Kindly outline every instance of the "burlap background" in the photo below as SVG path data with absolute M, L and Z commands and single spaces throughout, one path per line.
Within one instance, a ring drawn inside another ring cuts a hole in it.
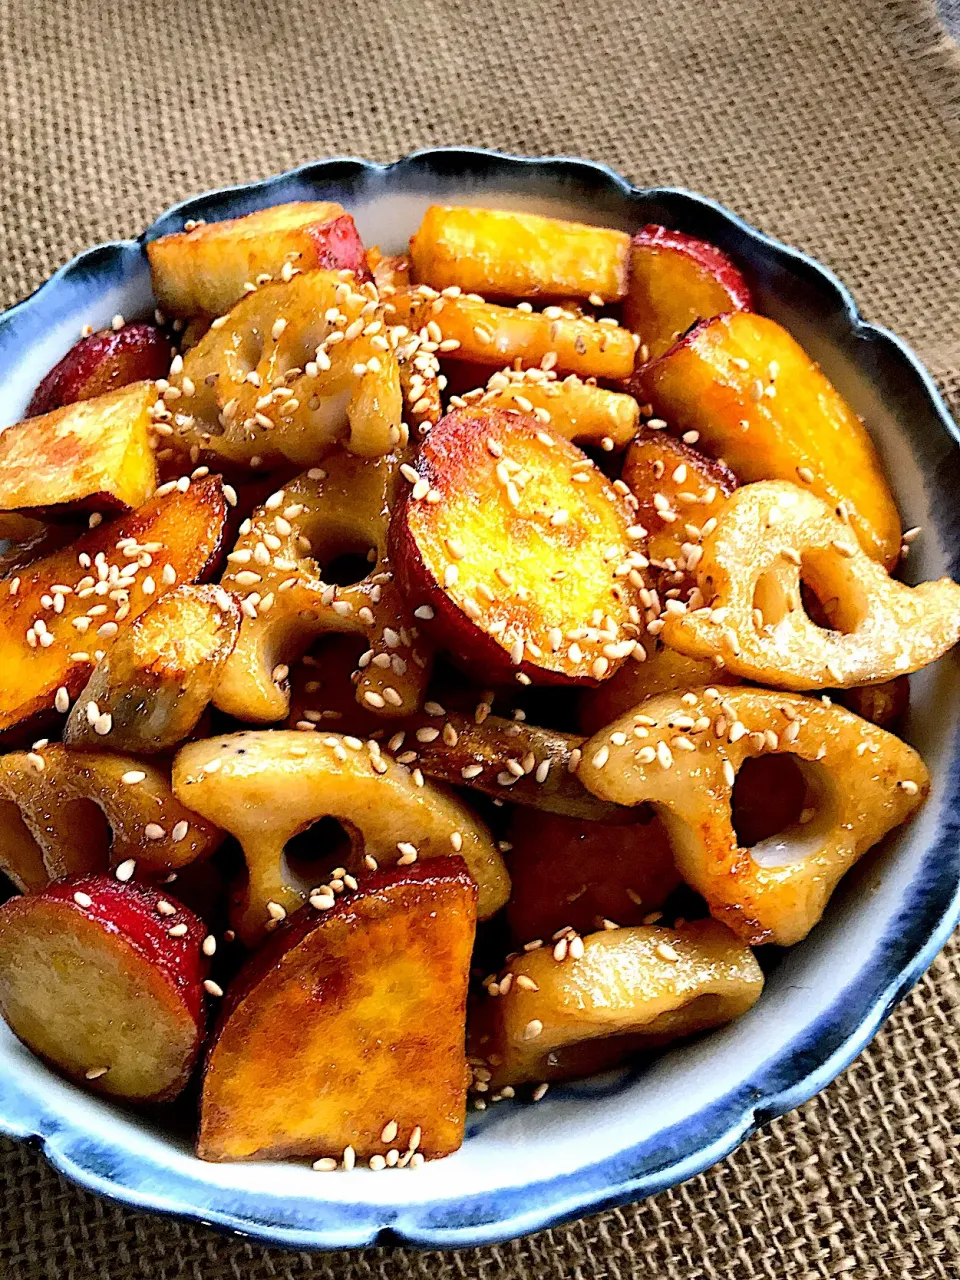
M 864 311 L 912 341 L 960 410 L 960 59 L 926 0 L 390 0 L 253 2 L 249 0 L 0 0 L 0 106 L 6 150 L 0 166 L 0 302 L 7 304 L 34 288 L 57 264 L 93 241 L 136 233 L 172 199 L 215 185 L 258 177 L 313 157 L 347 152 L 385 160 L 424 144 L 473 143 L 527 153 L 567 152 L 606 160 L 637 182 L 683 184 L 721 199 L 764 228 L 827 261 L 852 286 Z M 610 1213 L 503 1247 L 449 1255 L 371 1250 L 352 1255 L 294 1256 L 126 1211 L 69 1187 L 26 1148 L 0 1143 L 0 1275 L 20 1278 L 329 1277 L 627 1277 L 712 1278 L 955 1277 L 960 1271 L 960 1213 L 958 1209 L 960 945 L 953 944 L 860 1060 L 818 1099 L 769 1127 L 713 1171 L 642 1206 Z

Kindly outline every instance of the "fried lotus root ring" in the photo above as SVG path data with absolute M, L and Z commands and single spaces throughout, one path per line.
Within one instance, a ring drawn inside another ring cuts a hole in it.
M 513 979 L 498 998 L 479 997 L 473 1009 L 469 1047 L 472 1062 L 490 1062 L 489 1088 L 583 1076 L 612 1067 L 637 1049 L 654 1048 L 677 1038 L 723 1024 L 743 1014 L 760 998 L 764 977 L 752 953 L 723 925 L 710 919 L 691 922 L 678 929 L 636 926 L 584 936 L 582 955 L 557 962 L 550 946 L 517 955 L 505 969 Z
M 430 650 L 419 637 L 417 625 L 395 583 L 387 554 L 387 526 L 400 463 L 395 455 L 367 461 L 340 450 L 326 459 L 324 469 L 311 469 L 268 498 L 241 527 L 241 533 L 221 583 L 241 597 L 244 616 L 236 646 L 226 663 L 213 705 L 246 722 L 273 723 L 288 714 L 290 699 L 286 670 L 322 633 L 352 633 L 366 636 L 369 648 L 362 656 L 355 700 L 362 706 L 388 716 L 408 715 L 419 708 L 429 674 Z M 369 574 L 350 586 L 342 586 L 322 581 L 322 563 L 361 548 L 377 553 Z
M 625 805 L 652 804 L 667 826 L 679 872 L 706 899 L 711 913 L 749 943 L 796 944 L 816 925 L 836 884 L 861 855 L 918 808 L 928 792 L 928 771 L 917 753 L 899 739 L 839 707 L 796 695 L 749 688 L 708 689 L 651 698 L 596 734 L 584 746 L 579 778 L 588 789 L 604 800 Z M 794 825 L 748 849 L 740 846 L 731 820 L 735 776 L 745 760 L 766 753 L 787 753 L 794 757 L 807 784 L 804 808 Z
M 172 367 L 167 388 L 160 384 L 164 408 L 154 419 L 160 434 L 184 451 L 194 449 L 228 463 L 257 466 L 285 461 L 308 466 L 341 440 L 353 452 L 366 457 L 380 456 L 399 444 L 401 433 L 401 395 L 397 365 L 372 283 L 357 287 L 330 270 L 295 274 L 289 281 L 266 284 L 239 301 L 226 316 L 214 321 L 208 332 Z
M 299 907 L 308 898 L 333 905 L 334 888 L 321 886 L 318 895 L 298 876 L 285 855 L 285 844 L 322 817 L 335 817 L 348 833 L 353 847 L 349 861 L 356 872 L 364 870 L 364 856 L 372 856 L 381 866 L 455 853 L 462 857 L 478 888 L 478 914 L 484 920 L 501 907 L 509 897 L 509 879 L 501 855 L 484 823 L 443 787 L 430 782 L 418 787 L 407 769 L 382 756 L 377 743 L 342 735 L 280 730 L 243 732 L 188 744 L 174 761 L 173 786 L 177 796 L 236 837 L 243 848 L 249 880 L 234 923 L 243 941 L 251 945 L 268 930 L 270 922 Z
M 894 580 L 861 549 L 851 528 L 825 501 L 785 481 L 749 484 L 733 493 L 720 513 L 714 531 L 702 540 L 703 553 L 696 570 L 697 582 L 709 607 L 666 617 L 661 639 L 672 647 L 695 658 L 716 657 L 730 671 L 745 679 L 796 690 L 876 684 L 918 670 L 939 658 L 960 639 L 960 586 L 946 578 L 911 587 Z M 800 601 L 801 581 L 817 596 L 833 630 L 826 630 L 813 623 Z
M 172 792 L 168 776 L 158 768 L 127 756 L 104 752 L 72 751 L 53 743 L 37 752 L 16 752 L 0 756 L 0 868 L 22 892 L 38 891 L 54 880 L 119 866 L 133 858 L 139 874 L 169 872 L 211 854 L 223 840 L 223 832 L 182 805 Z M 92 821 L 91 805 L 100 810 L 103 821 Z

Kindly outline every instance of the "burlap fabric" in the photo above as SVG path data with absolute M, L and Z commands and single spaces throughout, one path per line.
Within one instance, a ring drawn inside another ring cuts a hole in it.
M 142 0 L 0 0 L 0 95 L 5 151 L 0 167 L 0 302 L 9 303 L 33 289 L 57 264 L 93 241 L 136 233 L 171 200 L 208 187 L 262 176 L 310 158 L 346 152 L 386 160 L 423 145 L 467 142 L 531 154 L 564 152 L 604 159 L 638 182 L 683 184 L 721 199 L 763 228 L 827 261 L 851 285 L 866 315 L 896 329 L 916 347 L 960 411 L 960 55 L 937 22 L 930 0 L 460 0 L 356 0 L 352 3 Z M 31 1149 L 0 1143 L 0 1274 L 25 1280 L 205 1277 L 541 1277 L 793 1280 L 956 1277 L 960 1270 L 960 1068 L 960 945 L 953 944 L 857 1063 L 817 1099 L 758 1134 L 713 1171 L 651 1201 L 500 1247 L 449 1254 L 375 1250 L 313 1257 L 272 1250 L 118 1208 L 66 1185 Z

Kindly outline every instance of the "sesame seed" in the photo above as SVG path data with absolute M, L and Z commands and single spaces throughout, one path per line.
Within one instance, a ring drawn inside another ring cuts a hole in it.
M 312 1167 L 314 1171 L 331 1172 L 336 1171 L 338 1164 L 337 1160 L 331 1157 L 324 1157 L 314 1161 Z
M 27 760 L 37 772 L 43 772 L 45 767 L 45 763 L 42 757 L 36 751 L 32 751 L 27 754 Z
M 675 963 L 679 961 L 681 957 L 677 951 L 666 942 L 659 942 L 655 949 L 657 955 L 664 960 Z
M 911 780 L 901 780 L 898 785 L 905 793 L 912 796 L 918 794 L 919 788 L 918 784 Z
M 105 736 L 111 732 L 113 722 L 111 714 L 104 712 L 98 716 L 93 725 L 95 733 L 100 736 Z
M 218 998 L 222 997 L 224 993 L 222 987 L 217 983 L 210 979 L 206 979 L 203 983 L 204 990 L 210 995 Z
M 543 1030 L 543 1023 L 538 1019 L 532 1019 L 525 1025 L 522 1035 L 523 1041 L 529 1041 L 538 1038 L 541 1034 Z
M 364 701 L 369 705 L 377 709 L 382 709 L 385 705 L 385 700 L 380 694 L 369 690 L 364 693 Z
M 81 891 L 77 891 L 73 895 L 74 902 L 83 909 L 88 909 L 93 906 L 93 901 L 89 894 Z
M 173 926 L 167 931 L 169 936 L 173 938 L 177 938 L 184 937 L 188 931 L 188 925 L 184 921 Z
M 114 873 L 117 880 L 123 883 L 129 882 L 132 878 L 135 872 L 136 864 L 135 860 L 131 858 L 120 863 L 116 868 Z
M 541 1082 L 534 1089 L 531 1096 L 533 1102 L 539 1102 L 545 1096 L 549 1089 L 549 1082 Z

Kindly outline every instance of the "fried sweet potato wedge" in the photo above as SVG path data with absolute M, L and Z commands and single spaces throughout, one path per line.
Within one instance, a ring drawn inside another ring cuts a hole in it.
M 450 711 L 440 715 L 425 715 L 406 720 L 401 731 L 388 740 L 388 747 L 402 764 L 420 769 L 422 773 L 439 781 L 471 788 L 542 812 L 562 814 L 579 820 L 612 823 L 627 819 L 627 812 L 597 800 L 579 782 L 576 776 L 583 738 L 528 723 L 487 715 L 483 719 Z
M 453 852 L 460 854 L 479 888 L 479 918 L 487 918 L 503 905 L 509 894 L 509 881 L 501 857 L 487 828 L 467 807 L 435 782 L 417 786 L 407 769 L 382 755 L 378 744 L 338 734 L 276 730 L 245 732 L 189 744 L 176 755 L 172 785 L 180 800 L 235 836 L 242 845 L 250 879 L 234 925 L 243 940 L 251 944 L 264 935 L 271 921 L 294 910 L 317 892 L 315 885 L 303 883 L 283 853 L 288 842 L 323 817 L 337 818 L 354 845 L 349 865 L 358 874 L 365 870 L 364 855 L 370 855 L 380 864 L 428 859 Z
M 245 295 L 245 286 L 264 276 L 279 278 L 292 272 L 345 267 L 354 270 L 353 261 L 330 260 L 331 244 L 329 226 L 344 216 L 343 207 L 333 202 L 293 202 L 268 208 L 239 218 L 195 225 L 189 230 L 164 236 L 147 244 L 154 293 L 164 311 L 177 316 L 221 316 Z
M 679 432 L 698 430 L 702 447 L 723 458 L 742 481 L 779 480 L 802 484 L 833 507 L 843 506 L 865 552 L 889 569 L 898 562 L 901 542 L 900 519 L 875 448 L 858 416 L 789 333 L 771 319 L 747 312 L 738 312 L 701 323 L 672 349 L 640 371 L 638 394 Z
M 742 682 L 712 660 L 692 658 L 664 645 L 659 638 L 647 635 L 639 643 L 632 656 L 611 678 L 596 688 L 583 690 L 578 709 L 579 725 L 586 735 L 594 734 L 648 698 L 663 693 L 678 691 L 682 692 L 706 686 L 735 685 Z
M 512 885 L 507 917 L 515 943 L 520 946 L 537 939 L 549 939 L 568 927 L 583 935 L 603 928 L 605 920 L 624 926 L 640 924 L 646 916 L 660 908 L 680 881 L 665 828 L 658 818 L 647 813 L 646 820 L 612 826 L 517 807 L 512 815 L 508 833 L 512 848 L 506 857 Z
M 791 694 L 751 688 L 693 690 L 693 700 L 676 693 L 653 698 L 598 733 L 584 745 L 580 774 L 583 784 L 605 801 L 622 804 L 652 804 L 668 828 L 679 872 L 706 900 L 712 914 L 750 944 L 792 945 L 804 938 L 819 920 L 838 881 L 860 856 L 914 813 L 928 795 L 928 772 L 918 754 L 905 743 L 838 706 Z M 741 847 L 734 829 L 730 805 L 738 772 L 746 759 L 777 753 L 793 756 L 806 780 L 804 807 L 798 823 L 750 848 Z
M 552 431 L 578 444 L 590 444 L 610 451 L 628 444 L 636 433 L 639 420 L 639 406 L 632 396 L 602 388 L 572 374 L 558 381 L 553 370 L 513 370 L 506 367 L 487 380 L 485 393 L 469 400 L 475 406 L 518 411 L 550 426 Z
M 42 893 L 12 899 L 0 908 L 0 1013 L 23 1044 L 73 1080 L 101 1094 L 142 1102 L 170 1101 L 185 1087 L 205 1038 L 203 982 L 209 965 L 201 947 L 207 930 L 192 912 L 166 898 L 159 890 L 102 876 L 89 876 L 49 886 Z
M 750 310 L 752 306 L 750 291 L 741 273 L 728 256 L 715 246 L 678 231 L 649 223 L 631 241 L 629 287 L 624 302 L 624 324 L 640 336 L 648 360 L 656 358 L 673 346 L 677 339 L 699 321 L 739 310 Z
M 737 486 L 737 478 L 728 468 L 660 430 L 644 430 L 628 445 L 621 477 L 638 502 L 634 519 L 648 530 L 646 552 L 652 566 L 659 571 L 657 585 L 662 598 L 657 603 L 662 607 L 669 591 L 676 589 L 677 598 L 687 599 L 695 581 L 695 570 L 701 554 L 700 542 L 704 533 L 712 529 L 726 499 Z
M 239 633 L 241 614 L 237 598 L 219 586 L 188 584 L 172 589 L 148 607 L 116 641 L 109 654 L 99 664 L 74 705 L 65 725 L 63 739 L 68 747 L 101 750 L 105 742 L 98 725 L 105 714 L 111 717 L 110 750 L 149 755 L 169 750 L 188 737 L 198 723 L 217 686 L 224 663 L 232 651 Z
M 173 354 L 170 342 L 155 325 L 135 321 L 115 329 L 102 330 L 80 339 L 39 384 L 26 410 L 26 418 L 48 414 L 64 406 L 103 396 L 133 383 L 156 380 L 166 375 Z
M 582 939 L 582 954 L 557 963 L 549 946 L 518 955 L 505 970 L 514 977 L 505 995 L 479 1001 L 471 1028 L 470 1050 L 491 1064 L 490 1089 L 528 1082 L 564 1079 L 616 1066 L 629 1052 L 660 1045 L 728 1022 L 746 1013 L 760 997 L 764 977 L 751 951 L 727 928 L 713 920 L 699 920 L 677 929 L 638 926 L 594 933 Z
M 270 723 L 284 718 L 289 708 L 288 668 L 324 633 L 354 633 L 367 639 L 355 695 L 359 704 L 388 718 L 414 712 L 420 705 L 429 674 L 431 649 L 419 637 L 420 624 L 393 580 L 393 569 L 387 547 L 387 524 L 400 478 L 398 454 L 368 461 L 340 450 L 325 460 L 325 467 L 312 469 L 271 495 L 241 526 L 241 533 L 221 583 L 241 597 L 244 616 L 238 643 L 226 663 L 214 701 L 219 709 L 247 722 Z M 368 558 L 369 572 L 344 587 L 323 577 L 347 552 Z
M 943 655 L 960 640 L 960 586 L 946 578 L 912 587 L 892 579 L 858 544 L 849 525 L 839 518 L 826 502 L 794 484 L 771 481 L 744 486 L 728 500 L 713 531 L 704 538 L 696 575 L 707 606 L 666 617 L 662 635 L 666 644 L 698 659 L 718 655 L 728 670 L 747 680 L 798 690 L 880 683 L 920 669 Z M 802 605 L 801 583 L 830 611 L 831 631 L 817 625 Z
M 530 417 L 488 409 L 459 409 L 448 414 L 429 434 L 415 460 L 416 482 L 401 496 L 390 523 L 390 549 L 399 585 L 438 645 L 494 683 L 515 679 L 548 683 L 594 683 L 609 676 L 635 647 L 630 612 L 640 592 L 620 570 L 647 561 L 635 548 L 643 532 L 632 525 L 629 505 L 580 450 Z
M 303 909 L 251 959 L 230 990 L 205 1067 L 198 1155 L 212 1161 L 300 1157 L 327 1159 L 351 1169 L 358 1157 L 382 1168 L 391 1149 L 397 1164 L 446 1155 L 459 1147 L 463 1138 L 467 1076 L 464 1042 L 467 985 L 476 918 L 476 891 L 459 858 L 447 857 L 395 871 L 364 876 L 359 888 L 326 910 Z
M 540 366 L 544 360 L 560 373 L 616 381 L 629 378 L 633 370 L 638 338 L 611 319 L 595 320 L 569 312 L 557 306 L 538 311 L 496 305 L 467 294 L 441 298 L 421 287 L 409 327 L 437 342 L 441 353 L 456 352 L 457 358 L 483 366 L 501 367 L 519 361 L 521 368 Z
M 401 396 L 397 363 L 386 335 L 373 284 L 357 287 L 334 272 L 317 270 L 262 286 L 243 298 L 171 367 L 169 383 L 161 392 L 165 408 L 156 415 L 156 429 L 171 447 L 232 465 L 273 468 L 285 462 L 310 466 L 342 440 L 352 452 L 373 458 L 389 451 L 400 439 Z
M 75 752 L 55 742 L 32 751 L 0 754 L 0 868 L 22 892 L 34 892 L 57 880 L 89 872 L 103 872 L 134 859 L 142 875 L 166 874 L 211 854 L 223 840 L 222 832 L 186 807 L 172 793 L 168 772 L 128 756 L 106 752 Z
M 440 290 L 453 286 L 485 296 L 504 298 L 598 298 L 604 303 L 618 302 L 626 292 L 630 238 L 623 232 L 532 214 L 480 208 L 434 206 L 430 206 L 410 244 L 410 256 L 416 281 Z
M 108 653 L 117 634 L 152 602 L 178 582 L 196 581 L 217 563 L 226 526 L 228 506 L 220 477 L 209 476 L 158 493 L 134 512 L 90 530 L 73 543 L 18 570 L 9 570 L 0 582 L 0 732 L 18 728 L 24 733 L 69 704 L 86 684 L 101 654 Z
M 75 519 L 87 511 L 112 512 L 138 507 L 152 495 L 156 486 L 156 465 L 150 442 L 151 412 L 157 393 L 153 383 L 141 382 L 25 420 L 0 432 L 0 511 L 21 513 L 47 519 Z

